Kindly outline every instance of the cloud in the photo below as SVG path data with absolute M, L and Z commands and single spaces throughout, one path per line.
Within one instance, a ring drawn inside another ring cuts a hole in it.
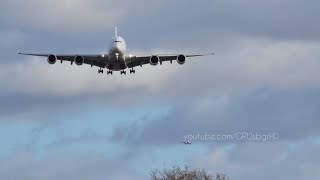
M 249 143 L 239 144 L 231 148 L 225 147 L 219 147 L 211 149 L 207 154 L 195 155 L 187 161 L 195 167 L 200 167 L 205 168 L 209 171 L 220 172 L 224 172 L 232 179 L 236 178 L 239 179 L 260 179 L 264 180 L 271 179 L 290 179 L 294 180 L 303 179 L 309 179 L 314 180 L 319 177 L 319 172 L 315 170 L 319 165 L 320 162 L 318 157 L 314 160 L 310 160 L 317 156 L 315 153 L 317 148 L 319 150 L 319 145 L 312 142 L 307 142 L 293 148 L 290 148 L 291 144 L 280 142 L 282 143 L 269 143 L 261 144 Z M 311 152 L 310 149 L 316 150 Z
M 177 86 L 181 90 L 178 92 L 183 92 L 182 89 L 189 89 L 185 92 L 190 92 L 190 88 L 195 93 L 201 87 L 211 90 L 216 89 L 228 90 L 233 89 L 243 89 L 261 87 L 268 87 L 276 89 L 295 89 L 301 87 L 319 87 L 319 81 L 315 78 L 318 76 L 317 67 L 319 62 L 318 59 L 319 55 L 317 51 L 317 43 L 310 43 L 298 41 L 271 41 L 263 39 L 253 39 L 248 38 L 237 41 L 233 41 L 229 43 L 234 47 L 228 50 L 227 46 L 217 49 L 217 55 L 212 57 L 205 58 L 201 62 L 197 60 L 192 60 L 188 61 L 191 65 L 182 70 L 186 73 L 177 73 L 175 78 L 180 79 L 180 83 L 184 86 Z M 192 82 L 193 86 L 189 86 L 188 80 Z M 191 77 L 187 79 L 182 77 Z M 175 83 L 174 79 L 171 84 Z M 196 78 L 201 79 L 197 81 Z
M 20 39 L 25 39 L 26 37 L 26 36 L 23 32 L 16 30 L 1 30 L 0 33 L 0 41 L 1 39 L 0 43 L 1 47 L 11 47 L 17 43 L 17 41 L 22 40 Z
M 1 93 L 4 101 L 1 105 L 11 110 L 5 112 L 23 112 L 39 111 L 39 107 L 43 107 L 41 111 L 52 110 L 56 107 L 68 106 L 69 111 L 80 107 L 72 104 L 88 104 L 88 100 L 94 106 L 102 103 L 107 106 L 126 106 L 147 105 L 152 103 L 161 104 L 172 104 L 192 97 L 196 94 L 239 93 L 262 88 L 293 91 L 302 88 L 318 88 L 320 83 L 318 78 L 319 74 L 318 68 L 320 55 L 317 49 L 319 43 L 298 41 L 271 41 L 263 39 L 251 39 L 243 38 L 228 42 L 233 47 L 229 49 L 219 48 L 216 56 L 188 59 L 187 63 L 183 66 L 167 63 L 162 66 L 155 67 L 147 65 L 142 68 L 138 67 L 136 75 L 122 76 L 116 73 L 112 76 L 97 75 L 97 69 L 84 65 L 80 67 L 72 66 L 67 62 L 62 64 L 58 63 L 52 66 L 48 65 L 45 58 L 22 58 L 19 63 L 2 65 L 0 73 Z M 18 102 L 19 105 L 10 106 L 11 102 Z M 103 101 L 102 97 L 114 101 Z M 20 106 L 28 104 L 28 108 Z M 12 77 L 9 82 L 6 77 Z
M 106 142 L 107 138 L 107 136 L 102 134 L 95 133 L 95 132 L 91 130 L 87 130 L 79 135 L 80 136 L 68 137 L 60 137 L 58 140 L 47 145 L 46 148 L 50 149 L 55 148 L 61 147 L 73 144 L 82 143 L 88 143 L 88 144 L 96 142 Z
M 37 153 L 31 150 L 20 150 L 7 157 L 1 157 L 0 166 L 2 167 L 0 170 L 0 179 L 6 179 L 47 180 L 61 179 L 80 180 L 91 179 L 93 178 L 98 180 L 107 179 L 119 180 L 122 179 L 131 179 L 134 177 L 138 179 L 141 178 L 141 174 L 136 173 L 135 169 L 130 167 L 127 163 L 128 161 L 120 157 L 116 158 L 108 158 L 103 154 L 91 152 L 76 153 L 74 152 L 57 152 L 49 153 L 44 156 L 39 157 Z
M 7 117 L 14 116 L 24 116 L 27 114 L 35 115 L 39 113 L 43 115 L 47 113 L 49 118 L 52 114 L 63 112 L 67 108 L 71 112 L 82 107 L 96 107 L 98 104 L 113 107 L 128 107 L 148 102 L 152 102 L 152 99 L 145 99 L 143 100 L 139 97 L 150 97 L 157 93 L 162 85 L 170 75 L 174 73 L 176 66 L 166 66 L 166 73 L 159 76 L 152 76 L 155 71 L 160 73 L 165 67 L 159 68 L 144 66 L 144 70 L 137 69 L 137 74 L 130 76 L 120 76 L 120 73 L 112 76 L 102 75 L 97 75 L 97 68 L 91 68 L 88 66 L 76 67 L 78 66 L 72 66 L 68 63 L 61 64 L 58 62 L 53 66 L 48 65 L 45 58 L 41 59 L 37 58 L 27 58 L 23 63 L 3 65 L 0 72 L 0 81 L 2 85 L 0 92 L 2 110 L 0 114 Z M 9 82 L 7 77 L 12 77 Z M 2 118 L 3 121 L 8 118 Z M 131 97 L 131 101 L 127 100 Z
M 124 11 L 113 5 L 116 4 L 111 1 L 107 3 L 102 3 L 102 1 L 91 1 L 83 0 L 79 1 L 71 0 L 45 1 L 33 0 L 28 2 L 12 1 L 3 1 L 1 10 L 2 20 L 8 24 L 12 24 L 21 27 L 25 27 L 35 29 L 42 29 L 52 31 L 66 31 L 70 32 L 75 30 L 79 32 L 84 32 L 97 29 L 97 27 L 104 28 L 114 25 L 117 20 L 124 15 Z M 15 13 L 11 13 L 11 10 L 15 10 Z
M 131 145 L 162 145 L 175 144 L 184 140 L 184 136 L 188 135 L 209 133 L 207 134 L 223 134 L 232 135 L 239 132 L 246 132 L 264 134 L 277 132 L 280 136 L 280 141 L 288 141 L 293 142 L 309 138 L 315 138 L 319 137 L 318 128 L 318 114 L 317 105 L 319 100 L 317 99 L 318 95 L 317 89 L 296 91 L 274 91 L 262 89 L 245 94 L 227 94 L 223 96 L 219 95 L 215 96 L 211 94 L 207 95 L 202 95 L 182 101 L 179 105 L 173 106 L 172 109 L 160 116 L 143 124 L 139 123 L 140 119 L 130 125 L 121 126 L 116 129 L 112 138 L 112 141 L 129 143 Z M 207 144 L 218 143 L 226 144 L 241 143 L 235 139 L 233 140 L 205 142 L 197 141 L 197 143 L 203 143 Z
M 21 87 L 15 87 L 16 91 L 31 91 L 35 93 L 46 94 L 50 94 L 54 93 L 59 94 L 76 94 L 80 92 L 112 90 L 121 87 L 129 88 L 142 86 L 155 91 L 169 90 L 175 92 L 184 92 L 183 89 L 188 93 L 198 87 L 226 89 L 233 88 L 239 89 L 243 88 L 270 87 L 277 89 L 286 88 L 309 87 L 318 87 L 320 83 L 317 77 L 319 74 L 317 68 L 319 65 L 318 58 L 320 55 L 317 50 L 318 43 L 294 42 L 283 41 L 278 42 L 263 40 L 246 39 L 246 40 L 228 42 L 231 44 L 237 44 L 237 46 L 230 50 L 225 49 L 218 52 L 216 56 L 188 59 L 188 62 L 183 67 L 166 63 L 163 67 L 159 66 L 154 67 L 144 66 L 143 69 L 138 68 L 137 73 L 134 77 L 130 76 L 119 78 L 96 75 L 96 68 L 91 69 L 90 67 L 85 65 L 80 67 L 72 66 L 67 62 L 61 65 L 58 63 L 53 66 L 46 65 L 45 58 L 27 59 L 19 65 L 8 66 L 2 67 L 2 73 L 4 78 L 9 74 L 16 76 L 16 83 L 14 85 Z M 195 85 L 190 87 L 190 81 Z M 173 87 L 178 82 L 179 86 Z M 132 81 L 137 78 L 140 81 Z M 65 82 L 65 86 L 60 85 Z
M 129 29 L 137 34 L 142 28 L 146 31 L 141 38 L 148 40 L 148 39 L 159 39 L 153 35 L 155 31 L 160 32 L 165 37 L 173 34 L 169 29 L 180 32 L 177 38 L 191 34 L 200 34 L 199 31 L 214 34 L 224 32 L 235 34 L 244 34 L 250 36 L 263 36 L 275 38 L 294 39 L 305 39 L 309 40 L 318 39 L 320 26 L 316 23 L 319 13 L 315 7 L 319 7 L 319 2 L 315 1 L 310 1 L 306 3 L 296 0 L 292 1 L 286 0 L 277 1 L 277 0 L 262 1 L 246 0 L 205 1 L 197 2 L 190 1 L 181 3 L 179 0 L 172 1 L 169 5 L 161 1 L 155 1 L 151 2 L 143 0 L 135 1 L 115 1 L 111 0 L 107 1 L 96 0 L 92 1 L 85 0 L 77 1 L 72 0 L 46 1 L 33 0 L 26 3 L 15 0 L 11 1 L 6 0 L 1 2 L 1 16 L 0 20 L 7 26 L 17 26 L 21 28 L 36 29 L 41 29 L 49 31 L 74 32 L 100 31 L 118 24 L 122 24 L 127 29 Z M 13 9 L 15 13 L 10 13 Z
M 161 149 L 183 140 L 184 135 L 196 132 L 230 133 L 241 130 L 263 132 L 276 131 L 280 132 L 280 141 L 272 143 L 248 143 L 231 142 L 203 144 L 199 143 L 201 147 L 210 148 L 208 153 L 195 156 L 186 156 L 190 163 L 214 172 L 224 172 L 237 179 L 259 179 L 263 176 L 269 179 L 316 179 L 319 162 L 314 153 L 319 149 L 317 144 L 304 141 L 319 138 L 318 127 L 319 68 L 319 22 L 318 1 L 279 0 L 259 1 L 249 0 L 199 1 L 174 1 L 170 2 L 141 0 L 121 2 L 117 1 L 88 0 L 72 1 L 74 0 L 43 1 L 33 0 L 26 2 L 3 0 L 0 4 L 0 46 L 1 50 L 0 83 L 0 123 L 7 122 L 14 123 L 18 120 L 47 120 L 51 122 L 61 119 L 69 119 L 67 114 L 89 112 L 98 108 L 113 109 L 125 112 L 134 109 L 156 108 L 165 106 L 170 108 L 157 117 L 146 115 L 131 123 L 119 122 L 119 125 L 111 124 L 114 129 L 113 135 L 110 139 L 113 143 L 127 148 L 124 157 L 108 158 L 98 153 L 78 152 L 82 149 L 73 149 L 69 152 L 46 152 L 41 157 L 34 151 L 22 150 L 0 159 L 0 179 L 106 179 L 124 179 L 141 178 L 132 164 L 124 165 L 129 155 L 135 155 L 137 163 L 142 160 L 134 149 L 145 150 L 153 145 Z M 162 66 L 137 68 L 134 76 L 121 76 L 117 74 L 113 76 L 97 75 L 97 68 L 71 66 L 67 63 L 48 66 L 44 59 L 16 56 L 16 51 L 21 50 L 37 52 L 86 53 L 98 53 L 107 50 L 108 37 L 112 37 L 115 24 L 119 26 L 120 33 L 127 41 L 130 53 L 141 52 L 145 54 L 160 53 L 189 53 L 216 52 L 216 56 L 190 59 L 184 66 L 166 64 Z M 93 133 L 70 136 L 66 136 L 51 144 L 51 148 L 76 143 L 85 145 L 101 138 Z M 274 175 L 266 171 L 265 166 L 273 170 Z M 43 134 L 40 129 L 35 136 Z M 300 142 L 305 142 L 300 145 L 291 145 Z M 150 158 L 150 151 L 145 158 Z M 142 169 L 146 164 L 140 163 Z M 123 174 L 124 170 L 129 174 Z
M 131 15 L 132 19 L 124 20 L 124 24 L 128 24 L 126 27 L 137 34 L 141 31 L 141 26 L 145 26 L 143 36 L 136 35 L 146 43 L 157 43 L 158 37 L 153 34 L 160 34 L 163 41 L 161 44 L 174 47 L 174 45 L 185 46 L 193 46 L 197 41 L 204 43 L 207 38 L 214 37 L 220 39 L 237 36 L 257 37 L 261 37 L 279 40 L 279 39 L 288 40 L 303 40 L 318 41 L 320 25 L 316 24 L 319 13 L 315 7 L 319 6 L 319 2 L 315 1 L 311 1 L 304 3 L 298 0 L 283 0 L 279 1 L 275 0 L 262 1 L 248 0 L 200 1 L 202 2 L 189 1 L 181 3 L 179 0 L 171 1 L 170 6 L 166 3 L 158 3 L 155 5 L 139 11 L 132 11 Z M 170 44 L 165 42 L 171 39 L 175 39 L 176 43 Z M 183 39 L 188 40 L 186 43 Z

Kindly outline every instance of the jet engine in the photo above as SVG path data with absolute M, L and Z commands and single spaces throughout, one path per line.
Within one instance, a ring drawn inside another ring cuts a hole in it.
M 183 65 L 185 63 L 186 57 L 183 55 L 179 55 L 178 57 L 177 55 L 177 60 L 178 64 Z
M 150 59 L 150 64 L 154 66 L 157 65 L 158 65 L 158 64 L 160 60 L 158 56 L 151 56 Z
M 82 56 L 75 56 L 74 60 L 75 64 L 79 66 L 83 65 L 84 61 L 84 57 Z
M 58 58 L 54 55 L 52 54 L 48 56 L 47 61 L 49 64 L 55 64 L 57 59 Z

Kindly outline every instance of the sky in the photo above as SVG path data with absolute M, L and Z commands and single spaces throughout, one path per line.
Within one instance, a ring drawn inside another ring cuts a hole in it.
M 51 180 L 59 179 L 80 180 L 94 179 L 99 180 L 107 179 L 114 180 L 149 179 L 150 170 L 168 168 L 177 165 L 206 170 L 211 173 L 224 173 L 231 179 L 318 180 L 320 176 L 320 120 L 320 70 L 320 26 L 318 22 L 320 1 L 312 0 L 202 0 L 198 1 L 96 0 L 31 0 L 27 1 L 11 0 L 1 0 L 0 7 L 0 179 Z M 49 65 L 44 58 L 17 56 L 18 51 L 42 53 L 101 53 L 107 51 L 116 25 L 118 32 L 127 42 L 128 54 L 180 54 L 216 52 L 216 56 L 189 58 L 184 65 L 166 63 L 162 65 L 137 67 L 136 74 L 124 76 L 117 72 L 112 76 L 98 74 L 96 67 L 72 65 L 68 63 Z M 189 138 L 193 145 L 185 145 L 180 142 Z

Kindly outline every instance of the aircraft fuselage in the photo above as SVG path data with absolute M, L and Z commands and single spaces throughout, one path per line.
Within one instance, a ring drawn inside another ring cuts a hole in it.
M 125 41 L 122 37 L 118 36 L 117 36 L 113 39 L 112 40 L 111 47 L 109 51 L 109 57 L 108 62 L 106 68 L 113 71 L 118 71 L 123 70 L 127 68 L 125 56 L 126 49 L 126 45 Z

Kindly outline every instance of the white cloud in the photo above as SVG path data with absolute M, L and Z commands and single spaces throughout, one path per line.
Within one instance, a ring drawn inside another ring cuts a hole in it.
M 242 89 L 252 89 L 264 87 L 280 90 L 283 89 L 292 89 L 320 87 L 319 73 L 318 68 L 320 64 L 319 58 L 320 54 L 318 50 L 319 43 L 299 41 L 272 41 L 264 39 L 242 38 L 242 40 L 228 42 L 233 46 L 232 50 L 225 45 L 218 49 L 215 56 L 192 60 L 188 61 L 187 64 L 181 72 L 177 73 L 175 77 L 170 79 L 171 86 L 178 83 L 177 92 L 182 92 L 188 95 L 190 92 L 195 93 L 202 90 L 223 92 L 230 91 L 238 91 Z
M 97 67 L 92 68 L 88 65 L 78 66 L 75 65 L 71 66 L 69 61 L 62 64 L 58 62 L 54 65 L 50 65 L 46 62 L 46 58 L 28 58 L 20 61 L 24 62 L 17 64 L 11 64 L 2 66 L 0 72 L 1 76 L 0 81 L 3 86 L 1 92 L 14 92 L 22 94 L 60 96 L 76 96 L 82 94 L 94 94 L 99 95 L 116 91 L 120 89 L 124 89 L 128 90 L 143 87 L 145 92 L 157 92 L 166 81 L 168 79 L 173 76 L 178 65 L 167 65 L 154 67 L 147 65 L 143 66 L 143 68 L 138 67 L 136 70 L 136 74 L 126 75 L 120 75 L 120 72 L 114 72 L 114 75 L 98 74 L 97 71 Z M 12 77 L 10 81 L 8 81 L 8 77 Z

